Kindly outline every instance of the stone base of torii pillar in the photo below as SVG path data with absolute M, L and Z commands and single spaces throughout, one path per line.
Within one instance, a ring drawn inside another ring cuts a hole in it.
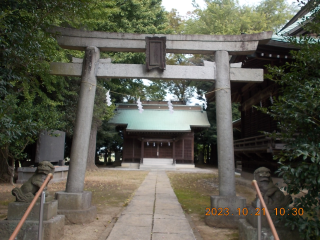
M 210 212 L 207 208 L 206 212 L 205 221 L 208 226 L 222 228 L 238 228 L 240 218 L 241 219 L 245 219 L 245 215 L 243 215 L 243 210 L 246 206 L 246 199 L 242 197 L 234 196 L 222 196 L 216 195 L 218 196 L 211 196 L 211 205 Z
M 239 219 L 244 218 L 242 214 L 242 209 L 246 207 L 246 199 L 242 197 L 237 197 L 235 189 L 235 166 L 234 157 L 233 138 L 232 117 L 232 113 L 230 81 L 230 74 L 229 55 L 227 51 L 216 51 L 215 55 L 216 69 L 216 81 L 215 88 L 217 128 L 218 159 L 219 181 L 219 196 L 211 196 L 211 205 L 210 212 L 206 211 L 205 221 L 207 225 L 215 227 L 237 228 Z
M 56 192 L 55 196 L 58 201 L 58 215 L 65 215 L 65 224 L 77 224 L 93 222 L 96 218 L 97 214 L 96 207 L 91 205 L 92 193 L 93 192 L 85 191 L 81 193 Z
M 84 184 L 87 158 L 88 152 L 89 142 L 92 120 L 95 95 L 97 81 L 96 78 L 96 72 L 97 66 L 100 56 L 100 50 L 96 47 L 87 47 L 84 58 L 82 68 L 81 85 L 78 104 L 77 114 L 71 152 L 69 169 L 67 181 L 66 192 L 56 192 L 56 198 L 58 201 L 58 214 L 62 214 L 65 215 L 66 224 L 79 223 L 86 223 L 94 221 L 96 217 L 96 207 L 91 205 L 92 192 L 84 191 Z

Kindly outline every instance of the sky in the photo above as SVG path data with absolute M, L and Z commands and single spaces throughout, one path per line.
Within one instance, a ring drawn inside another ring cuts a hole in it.
M 169 11 L 173 8 L 177 9 L 181 16 L 185 16 L 188 11 L 190 11 L 194 10 L 193 6 L 192 5 L 192 0 L 162 0 L 162 6 L 164 6 L 167 11 Z M 239 4 L 242 5 L 256 5 L 261 1 L 259 0 L 239 0 Z M 205 2 L 202 0 L 196 0 L 196 1 L 202 9 L 203 8 L 205 7 Z M 288 3 L 295 3 L 298 1 L 296 0 L 287 0 Z

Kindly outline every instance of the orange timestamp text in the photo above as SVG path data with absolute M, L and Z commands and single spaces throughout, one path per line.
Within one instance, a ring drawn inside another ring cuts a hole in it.
M 230 212 L 229 208 L 206 208 L 206 216 L 212 215 L 213 216 L 224 216 L 235 215 L 244 216 L 248 215 L 248 211 L 249 212 L 247 208 L 237 208 L 237 209 L 236 213 L 230 213 Z M 252 214 L 251 215 L 259 216 L 260 214 L 265 215 L 265 208 L 255 208 L 255 212 Z
M 303 216 L 304 211 L 303 208 L 294 208 L 290 209 L 280 208 L 274 208 L 275 214 L 276 215 L 280 215 L 282 216 L 287 215 L 298 216 L 296 215 Z

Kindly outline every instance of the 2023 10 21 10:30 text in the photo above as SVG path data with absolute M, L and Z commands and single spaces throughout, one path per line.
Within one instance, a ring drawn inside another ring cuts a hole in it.
M 216 216 L 227 216 L 232 215 L 245 216 L 249 214 L 249 212 L 247 208 L 237 208 L 237 212 L 235 213 L 230 213 L 230 209 L 228 208 L 206 208 L 205 213 L 206 216 L 211 216 L 209 215 Z M 285 214 L 289 215 L 298 216 L 296 215 L 302 216 L 303 214 L 303 208 L 297 208 L 287 209 L 287 213 L 285 208 L 275 208 L 274 210 L 274 214 L 284 216 Z M 255 208 L 255 212 L 250 214 L 251 215 L 259 216 L 262 215 L 266 215 L 265 210 L 265 208 Z
M 230 209 L 228 208 L 206 208 L 206 216 L 212 215 L 213 216 L 222 216 L 237 215 L 241 216 L 241 215 L 245 216 L 248 215 L 248 209 L 246 208 L 237 208 L 237 212 L 235 213 L 230 213 Z M 255 208 L 255 213 L 250 215 L 254 215 L 259 216 L 262 212 L 262 215 L 265 215 L 265 210 L 264 208 L 260 209 L 261 208 Z

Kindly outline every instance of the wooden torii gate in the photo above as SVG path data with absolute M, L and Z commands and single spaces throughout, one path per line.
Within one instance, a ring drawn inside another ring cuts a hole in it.
M 206 218 L 207 225 L 224 227 L 236 226 L 239 216 L 237 208 L 243 209 L 246 205 L 246 199 L 236 196 L 235 187 L 235 175 L 233 141 L 231 95 L 230 82 L 263 82 L 263 69 L 246 69 L 230 67 L 229 60 L 229 55 L 245 55 L 252 54 L 256 51 L 259 41 L 267 41 L 272 37 L 272 32 L 264 32 L 256 34 L 230 35 L 177 35 L 145 34 L 113 33 L 87 31 L 64 28 L 55 28 L 50 31 L 60 32 L 57 38 L 59 44 L 62 48 L 85 51 L 85 56 L 83 62 L 65 63 L 51 63 L 51 74 L 66 76 L 76 76 L 81 77 L 81 85 L 76 122 L 71 153 L 71 157 L 67 182 L 66 192 L 60 192 L 56 194 L 59 204 L 59 211 L 71 219 L 83 213 L 83 222 L 92 221 L 95 217 L 95 208 L 90 206 L 91 194 L 83 191 L 87 157 L 96 85 L 96 78 L 123 78 L 166 79 L 171 80 L 176 79 L 202 81 L 215 81 L 217 126 L 219 182 L 219 196 L 211 196 L 211 208 L 229 208 L 229 216 L 211 216 Z M 100 58 L 100 51 L 135 52 L 146 52 L 146 37 L 166 37 L 166 52 L 184 54 L 215 54 L 215 63 L 205 62 L 204 66 L 187 66 L 167 65 L 164 71 L 156 69 L 147 72 L 146 65 L 134 64 L 113 64 Z M 76 209 L 73 205 L 75 199 L 81 202 Z

